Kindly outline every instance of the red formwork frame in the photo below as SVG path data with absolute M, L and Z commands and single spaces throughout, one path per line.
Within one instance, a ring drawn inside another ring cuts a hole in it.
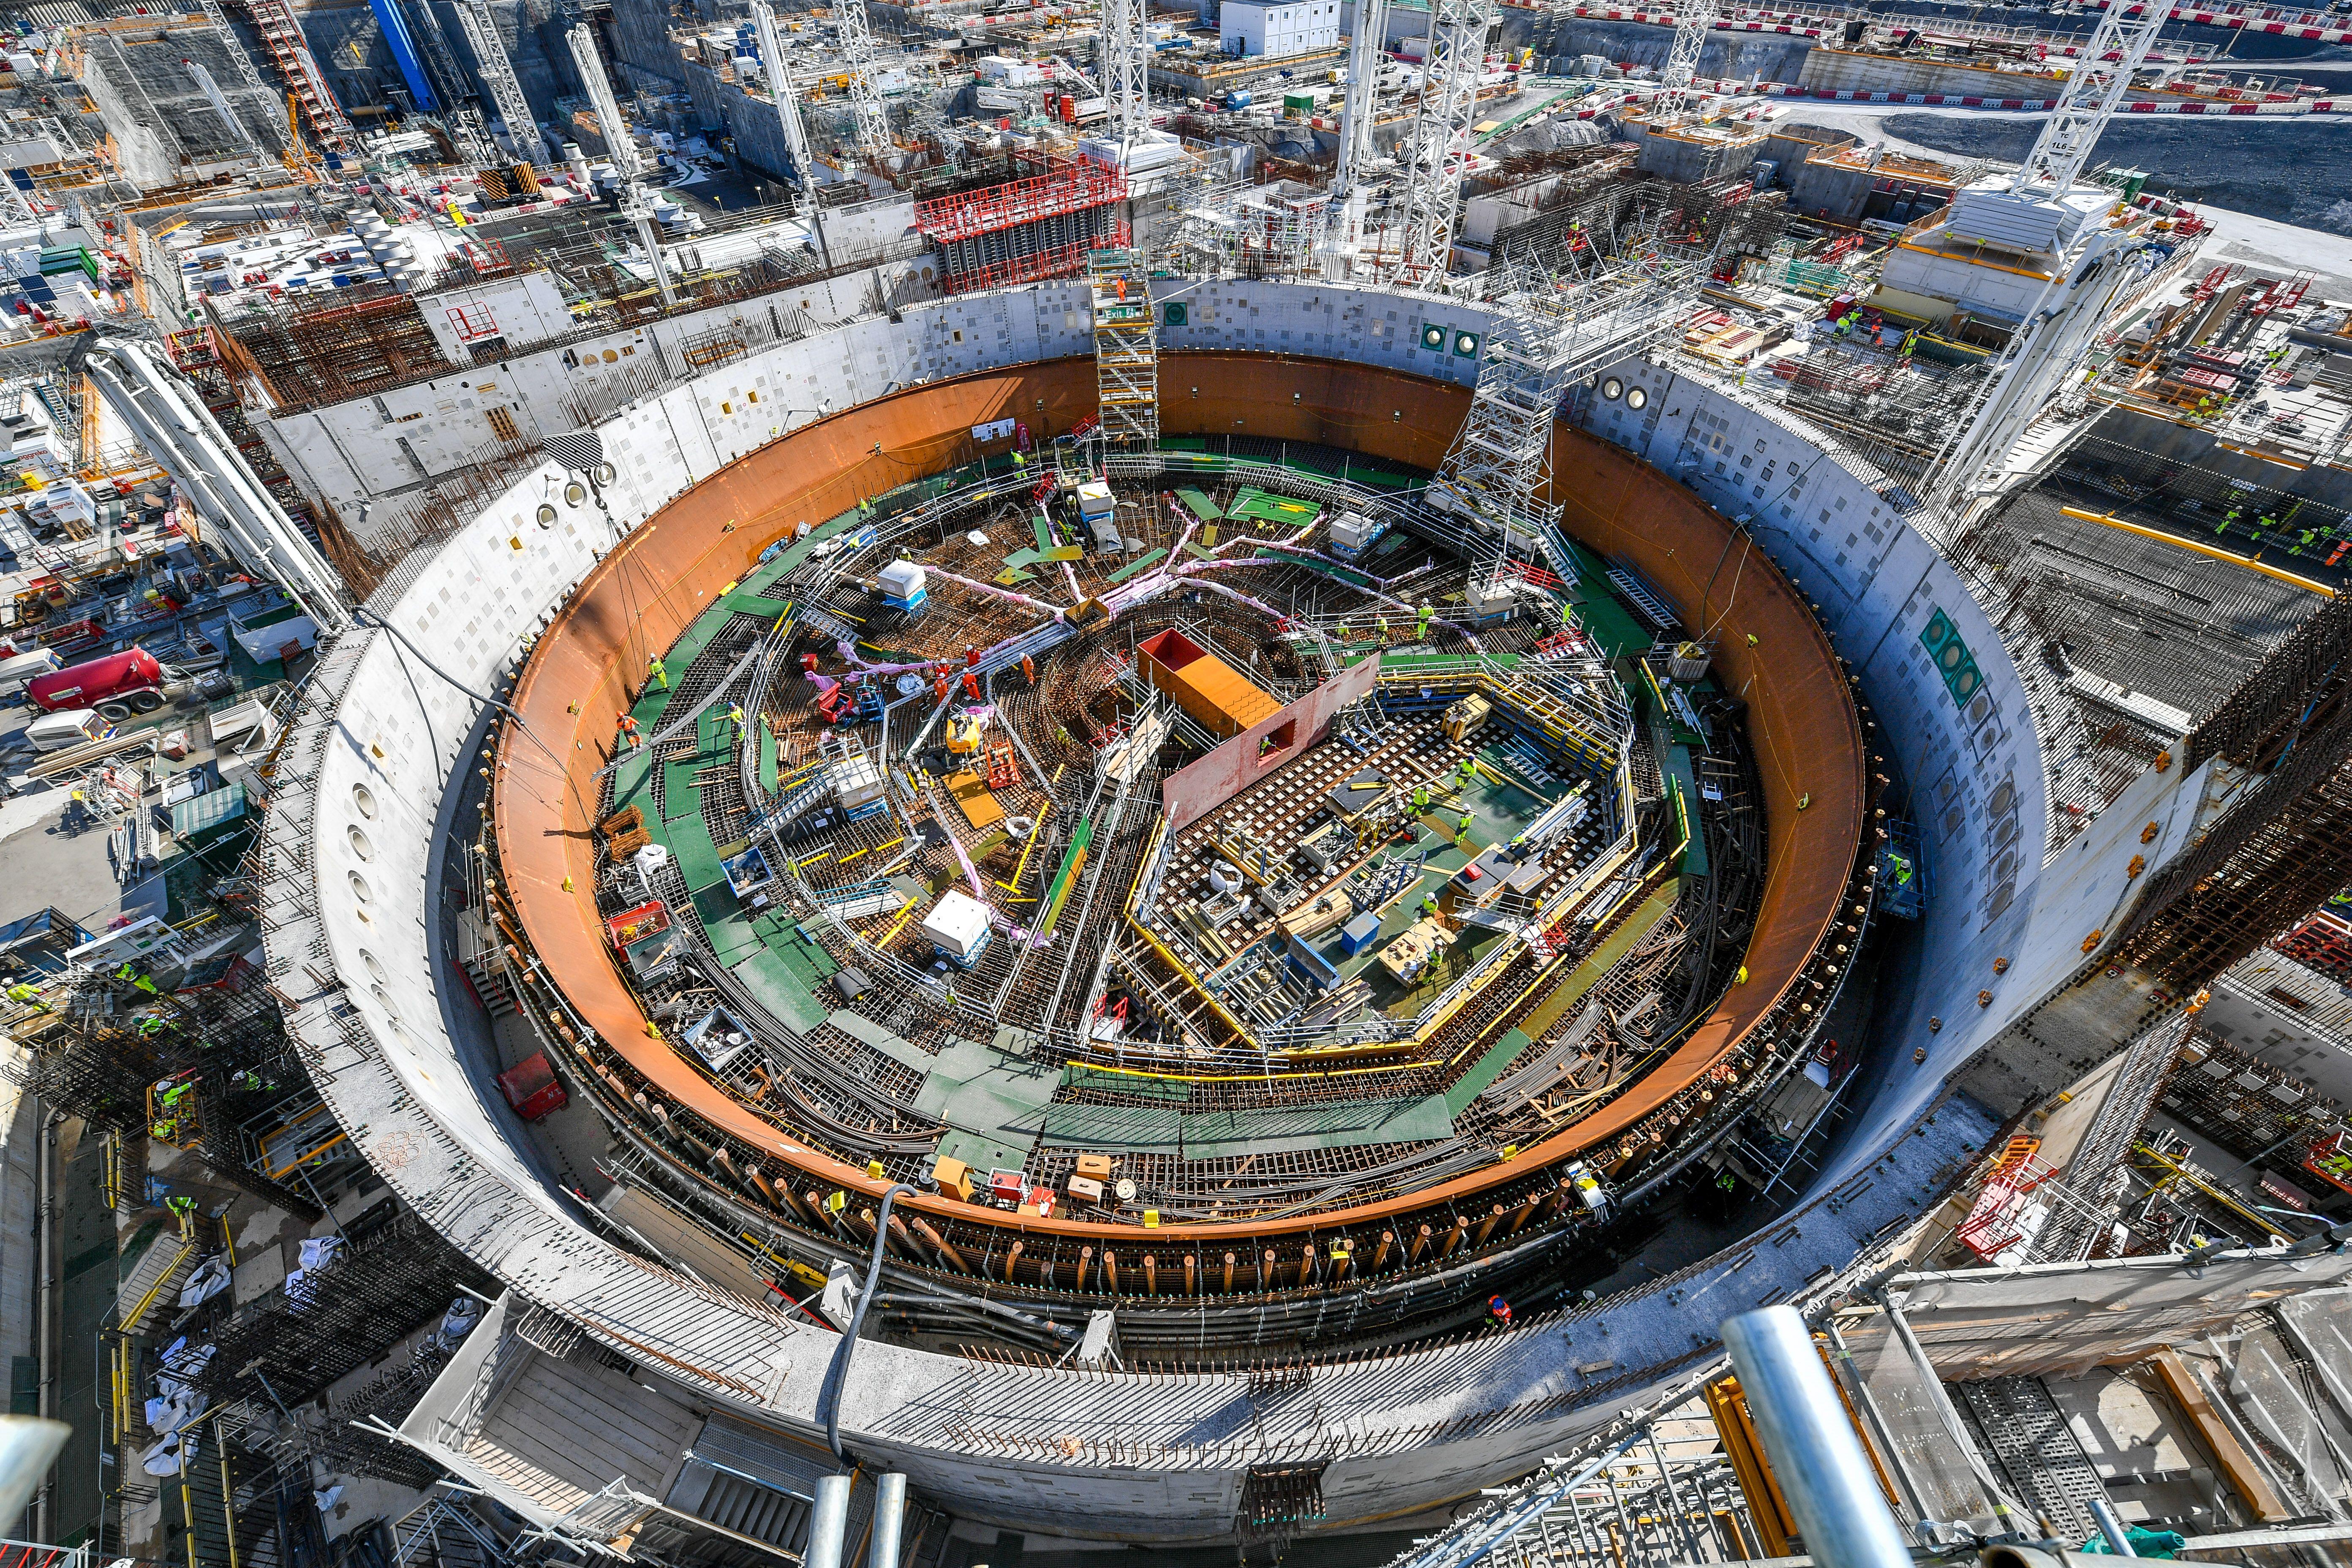
M 1045 174 L 978 190 L 919 200 L 915 206 L 915 227 L 925 237 L 943 245 L 1127 199 L 1129 185 L 1124 173 L 1084 158 L 1056 160 Z

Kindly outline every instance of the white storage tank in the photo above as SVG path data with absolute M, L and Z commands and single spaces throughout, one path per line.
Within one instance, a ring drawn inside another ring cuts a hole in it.
M 1090 481 L 1079 485 L 1076 492 L 1081 518 L 1088 521 L 1111 516 L 1115 510 L 1116 502 L 1110 487 L 1105 481 Z

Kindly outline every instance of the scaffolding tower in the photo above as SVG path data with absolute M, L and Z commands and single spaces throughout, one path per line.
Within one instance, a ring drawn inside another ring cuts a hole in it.
M 1423 500 L 1427 510 L 1467 526 L 1484 542 L 1469 542 L 1475 552 L 1498 546 L 1539 552 L 1561 579 L 1575 580 L 1575 555 L 1558 529 L 1561 506 L 1544 497 L 1551 427 L 1567 384 L 1635 354 L 1681 330 L 1706 275 L 1706 256 L 1697 247 L 1670 246 L 1654 222 L 1638 227 L 1614 256 L 1601 259 L 1591 248 L 1562 254 L 1517 253 L 1490 271 L 1498 313 L 1484 342 L 1460 329 L 1432 329 L 1454 333 L 1454 352 L 1479 355 L 1480 370 L 1469 414 Z
M 477 61 L 482 79 L 504 123 L 517 160 L 534 164 L 548 163 L 546 146 L 486 0 L 459 0 L 456 9 Z
M 245 0 L 247 9 L 287 85 L 320 142 L 339 153 L 352 152 L 355 137 L 353 127 L 340 107 L 302 33 L 288 0 Z
M 1125 246 L 1092 251 L 1088 259 L 1102 436 L 1108 442 L 1150 447 L 1157 444 L 1159 430 L 1155 311 L 1148 289 L 1149 272 L 1139 253 Z

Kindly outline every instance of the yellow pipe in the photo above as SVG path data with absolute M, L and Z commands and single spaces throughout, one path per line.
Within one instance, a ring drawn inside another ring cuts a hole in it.
M 843 858 L 837 864 L 845 865 L 865 855 L 882 849 L 892 848 L 905 841 L 903 836 L 881 845 L 870 847 L 854 852 Z
M 898 933 L 910 915 L 912 910 L 918 900 L 910 897 L 905 902 L 888 928 L 873 944 L 877 947 L 886 946 Z
M 1025 841 L 1024 850 L 1016 864 L 1014 876 L 1011 883 L 999 881 L 995 884 L 1010 892 L 1017 892 L 1028 859 L 1042 834 L 1045 824 L 1041 818 L 1032 829 Z
M 2120 520 L 2109 514 L 2095 513 L 2068 506 L 2061 508 L 2063 514 L 2079 521 L 2089 521 L 2233 564 L 2328 598 L 2336 597 L 2336 591 L 2326 584 L 2267 564 L 2256 557 L 2242 556 L 2217 547 Z
M 2284 1234 L 2281 1228 L 2182 1165 L 2173 1157 L 2146 1143 L 2135 1143 L 2135 1152 L 2152 1160 L 2207 1196 L 2261 1229 L 2265 1235 L 2275 1236 Z

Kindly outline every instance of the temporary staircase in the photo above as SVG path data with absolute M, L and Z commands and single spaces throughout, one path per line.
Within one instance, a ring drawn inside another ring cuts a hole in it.
M 154 1238 L 117 1292 L 116 1315 L 120 1331 L 126 1336 L 136 1331 L 152 1316 L 173 1304 L 181 1286 L 194 1267 L 203 1250 L 190 1216 L 183 1215 L 177 1235 L 164 1234 Z
M 1154 310 L 1148 289 L 1148 273 L 1142 254 L 1129 247 L 1093 250 L 1088 258 L 1102 435 L 1108 442 L 1148 448 L 1157 443 L 1160 431 Z

